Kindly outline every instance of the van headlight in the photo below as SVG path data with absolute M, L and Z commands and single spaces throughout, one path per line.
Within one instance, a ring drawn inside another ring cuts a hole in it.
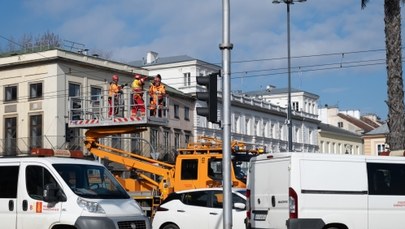
M 77 202 L 80 207 L 89 212 L 94 213 L 100 213 L 105 214 L 105 212 L 103 208 L 99 205 L 99 203 L 91 201 L 86 200 L 79 197 L 78 196 Z

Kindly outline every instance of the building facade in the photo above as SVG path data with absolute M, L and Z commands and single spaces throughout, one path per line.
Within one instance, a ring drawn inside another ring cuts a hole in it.
M 256 94 L 250 94 L 232 93 L 231 98 L 231 135 L 233 140 L 243 141 L 252 148 L 265 147 L 268 152 L 284 152 L 288 150 L 288 143 L 286 119 L 287 108 L 286 93 L 285 89 L 270 95 L 260 92 L 260 96 Z M 148 53 L 146 58 L 141 61 L 130 62 L 131 65 L 148 69 L 151 75 L 161 73 L 163 82 L 193 96 L 199 91 L 206 90 L 196 83 L 197 76 L 204 76 L 221 70 L 220 66 L 211 64 L 186 56 L 179 56 L 163 58 L 158 57 L 158 53 Z M 293 116 L 293 145 L 294 151 L 303 151 L 314 152 L 318 151 L 317 128 L 318 121 L 317 116 L 317 104 L 318 96 L 313 94 L 296 90 L 292 96 L 294 105 Z M 194 123 L 193 136 L 208 136 L 222 138 L 222 130 L 220 125 L 207 122 L 207 118 L 196 115 L 196 107 L 205 106 L 203 102 L 197 100 L 194 109 Z M 221 82 L 218 78 L 218 115 L 220 121 L 223 111 Z
M 85 95 L 108 99 L 108 90 L 112 75 L 117 74 L 120 78 L 119 83 L 130 85 L 133 79 L 134 74 L 149 75 L 148 70 L 79 53 L 56 49 L 52 49 L 39 52 L 8 56 L 0 58 L 0 94 L 4 96 L 0 108 L 0 125 L 3 129 L 0 133 L 0 155 L 16 155 L 29 153 L 31 149 L 36 147 L 47 148 L 69 148 L 73 147 L 83 149 L 83 138 L 86 128 L 69 128 L 68 121 L 71 114 L 69 103 L 71 98 L 76 96 Z M 155 149 L 145 152 L 167 152 L 178 146 L 185 146 L 192 136 L 193 106 L 195 101 L 192 97 L 168 86 L 167 91 L 173 103 L 169 103 L 169 119 L 171 120 L 167 126 L 156 127 L 145 132 L 120 136 L 114 136 L 104 141 L 113 146 L 118 146 L 131 152 L 135 149 L 142 150 L 141 143 L 136 139 L 141 138 L 149 141 Z M 125 85 L 124 90 L 130 91 L 129 87 Z
M 388 124 L 384 124 L 379 127 L 373 130 L 368 132 L 363 135 L 364 145 L 364 151 L 365 155 L 380 155 L 384 152 L 390 149 L 386 141 L 386 137 L 389 131 Z

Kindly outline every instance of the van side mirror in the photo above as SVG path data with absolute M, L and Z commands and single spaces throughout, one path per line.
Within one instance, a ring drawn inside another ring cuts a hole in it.
M 45 187 L 43 195 L 43 200 L 46 202 L 55 203 L 61 201 L 66 201 L 66 197 L 62 190 L 54 183 L 48 183 L 50 184 L 46 184 Z

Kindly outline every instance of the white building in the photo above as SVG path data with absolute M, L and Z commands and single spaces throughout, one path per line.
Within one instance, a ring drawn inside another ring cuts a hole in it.
M 253 147 L 265 146 L 268 151 L 275 152 L 288 151 L 288 143 L 286 117 L 287 110 L 286 107 L 286 89 L 280 93 L 274 93 L 268 96 L 262 96 L 267 93 L 259 92 L 263 95 L 231 94 L 231 131 L 232 139 L 245 142 Z M 206 75 L 220 70 L 220 66 L 211 64 L 186 56 L 180 56 L 164 58 L 160 58 L 157 53 L 148 53 L 146 60 L 131 62 L 131 65 L 148 69 L 150 75 L 161 74 L 163 82 L 193 96 L 195 92 L 202 89 L 196 82 L 196 77 Z M 313 152 L 318 151 L 317 128 L 317 104 L 318 96 L 313 94 L 301 91 L 295 91 L 292 95 L 294 108 L 292 120 L 293 124 L 293 149 L 296 151 L 306 151 Z M 194 125 L 193 136 L 199 136 L 204 135 L 209 136 L 222 137 L 222 131 L 219 125 L 210 123 L 203 117 L 197 115 L 194 108 Z M 219 95 L 218 104 L 219 120 L 222 114 L 221 89 L 221 81 L 218 81 L 218 87 Z M 201 105 L 201 101 L 197 101 L 195 108 Z

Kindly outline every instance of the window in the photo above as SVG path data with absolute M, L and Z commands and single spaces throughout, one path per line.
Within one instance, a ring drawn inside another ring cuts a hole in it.
M 343 128 L 343 122 L 338 122 L 338 126 L 339 128 Z
M 210 159 L 208 163 L 208 177 L 215 180 L 222 180 L 222 159 Z
M 56 181 L 48 170 L 40 166 L 27 166 L 26 171 L 26 184 L 28 195 L 33 199 L 39 200 L 43 200 L 44 196 L 43 195 L 45 187 L 48 184 L 53 184 L 57 185 Z
M 218 190 L 214 190 L 216 191 L 213 191 L 212 200 L 212 207 L 215 208 L 222 208 L 223 206 L 223 201 L 224 199 L 223 192 Z M 246 202 L 243 198 L 238 195 L 234 193 L 232 193 L 232 202 L 233 204 L 237 203 L 241 203 L 246 204 Z
M 16 117 L 13 117 L 9 118 L 5 118 L 5 150 L 4 155 L 16 155 L 17 153 L 17 119 Z
M 183 73 L 184 79 L 184 86 L 190 86 L 191 84 L 191 73 Z
M 42 147 L 42 115 L 31 115 L 30 118 L 30 146 L 31 148 L 38 147 Z
M 215 208 L 223 208 L 223 201 L 224 199 L 223 192 L 219 191 L 214 191 L 212 197 L 212 207 Z M 233 193 L 232 195 L 234 195 Z
M 78 96 L 80 95 L 80 86 L 79 84 L 69 83 L 69 97 Z
M 72 101 L 72 108 L 74 108 L 70 111 L 71 113 L 71 119 L 74 120 L 80 120 L 81 118 L 81 107 L 82 107 L 80 98 L 70 98 Z M 69 83 L 69 97 L 73 97 L 80 96 L 80 86 L 79 84 Z
M 196 180 L 198 177 L 198 159 L 183 159 L 181 163 L 181 179 L 184 180 Z
M 135 133 L 131 134 L 131 146 L 132 152 L 138 153 L 138 154 L 140 153 L 142 148 L 141 147 L 142 143 L 141 145 L 141 133 Z
M 292 102 L 292 110 L 299 111 L 299 103 L 297 102 Z
M 128 199 L 130 198 L 126 191 L 122 187 L 118 182 L 108 170 L 102 166 L 83 164 L 62 164 L 58 163 L 53 165 L 59 175 L 63 178 L 64 182 L 68 185 L 75 194 L 79 196 L 84 198 L 95 199 Z M 58 193 L 62 192 L 60 190 Z
M 300 141 L 300 129 L 298 127 L 294 127 L 295 139 L 295 141 L 299 143 Z
M 4 100 L 7 102 L 12 101 L 16 101 L 17 99 L 17 86 L 5 86 L 5 95 Z
M 244 133 L 248 135 L 252 134 L 251 133 L 250 123 L 250 119 L 246 118 L 245 121 L 245 129 Z
M 259 136 L 263 136 L 261 132 L 261 126 L 259 121 L 255 121 L 255 133 L 256 131 L 255 135 Z
M 174 105 L 174 117 L 178 119 L 179 119 L 179 105 L 175 104 Z
M 376 148 L 377 146 L 377 154 L 379 155 L 385 151 L 386 147 L 386 145 L 384 144 L 377 144 Z
M 95 87 L 91 87 L 91 100 L 94 101 L 99 101 L 101 100 L 100 95 L 101 97 L 101 92 L 102 92 L 101 88 Z
M 272 138 L 276 138 L 276 134 L 274 133 L 276 133 L 276 129 L 273 123 L 271 124 L 270 125 L 270 136 L 268 137 Z
M 192 192 L 184 193 L 183 199 L 183 203 L 187 205 L 199 206 L 204 207 L 208 207 L 208 198 L 209 196 L 207 191 L 195 191 L 197 192 Z
M 28 98 L 32 99 L 41 98 L 43 95 L 42 88 L 43 90 L 42 85 L 42 83 L 33 83 L 29 85 L 29 95 L 30 97 Z
M 190 143 L 191 133 L 185 133 L 185 140 L 184 138 L 185 142 L 185 146 L 186 146 Z
M 168 130 L 164 130 L 163 135 L 164 153 L 165 152 L 169 152 L 170 148 L 170 131 Z
M 0 177 L 0 198 L 16 198 L 17 196 L 17 185 L 18 179 L 19 167 L 17 166 L 1 166 L 0 169 L 0 174 L 2 174 Z
M 405 164 L 399 164 L 377 163 L 368 163 L 367 166 L 368 177 L 369 195 L 405 195 Z
M 175 136 L 174 141 L 174 145 L 175 149 L 181 148 L 180 147 L 180 133 L 178 132 L 176 132 L 174 138 Z
M 184 107 L 184 120 L 190 120 L 189 114 L 190 116 L 190 111 L 189 107 Z
M 122 139 L 121 134 L 116 134 L 112 135 L 111 141 L 111 145 L 113 148 L 120 149 L 122 145 L 121 141 Z
M 237 134 L 241 134 L 241 120 L 240 116 L 236 116 L 235 118 L 236 130 L 235 130 Z
M 158 145 L 158 130 L 156 129 L 152 129 L 150 135 L 150 143 L 153 148 L 154 146 L 154 149 L 157 149 Z

